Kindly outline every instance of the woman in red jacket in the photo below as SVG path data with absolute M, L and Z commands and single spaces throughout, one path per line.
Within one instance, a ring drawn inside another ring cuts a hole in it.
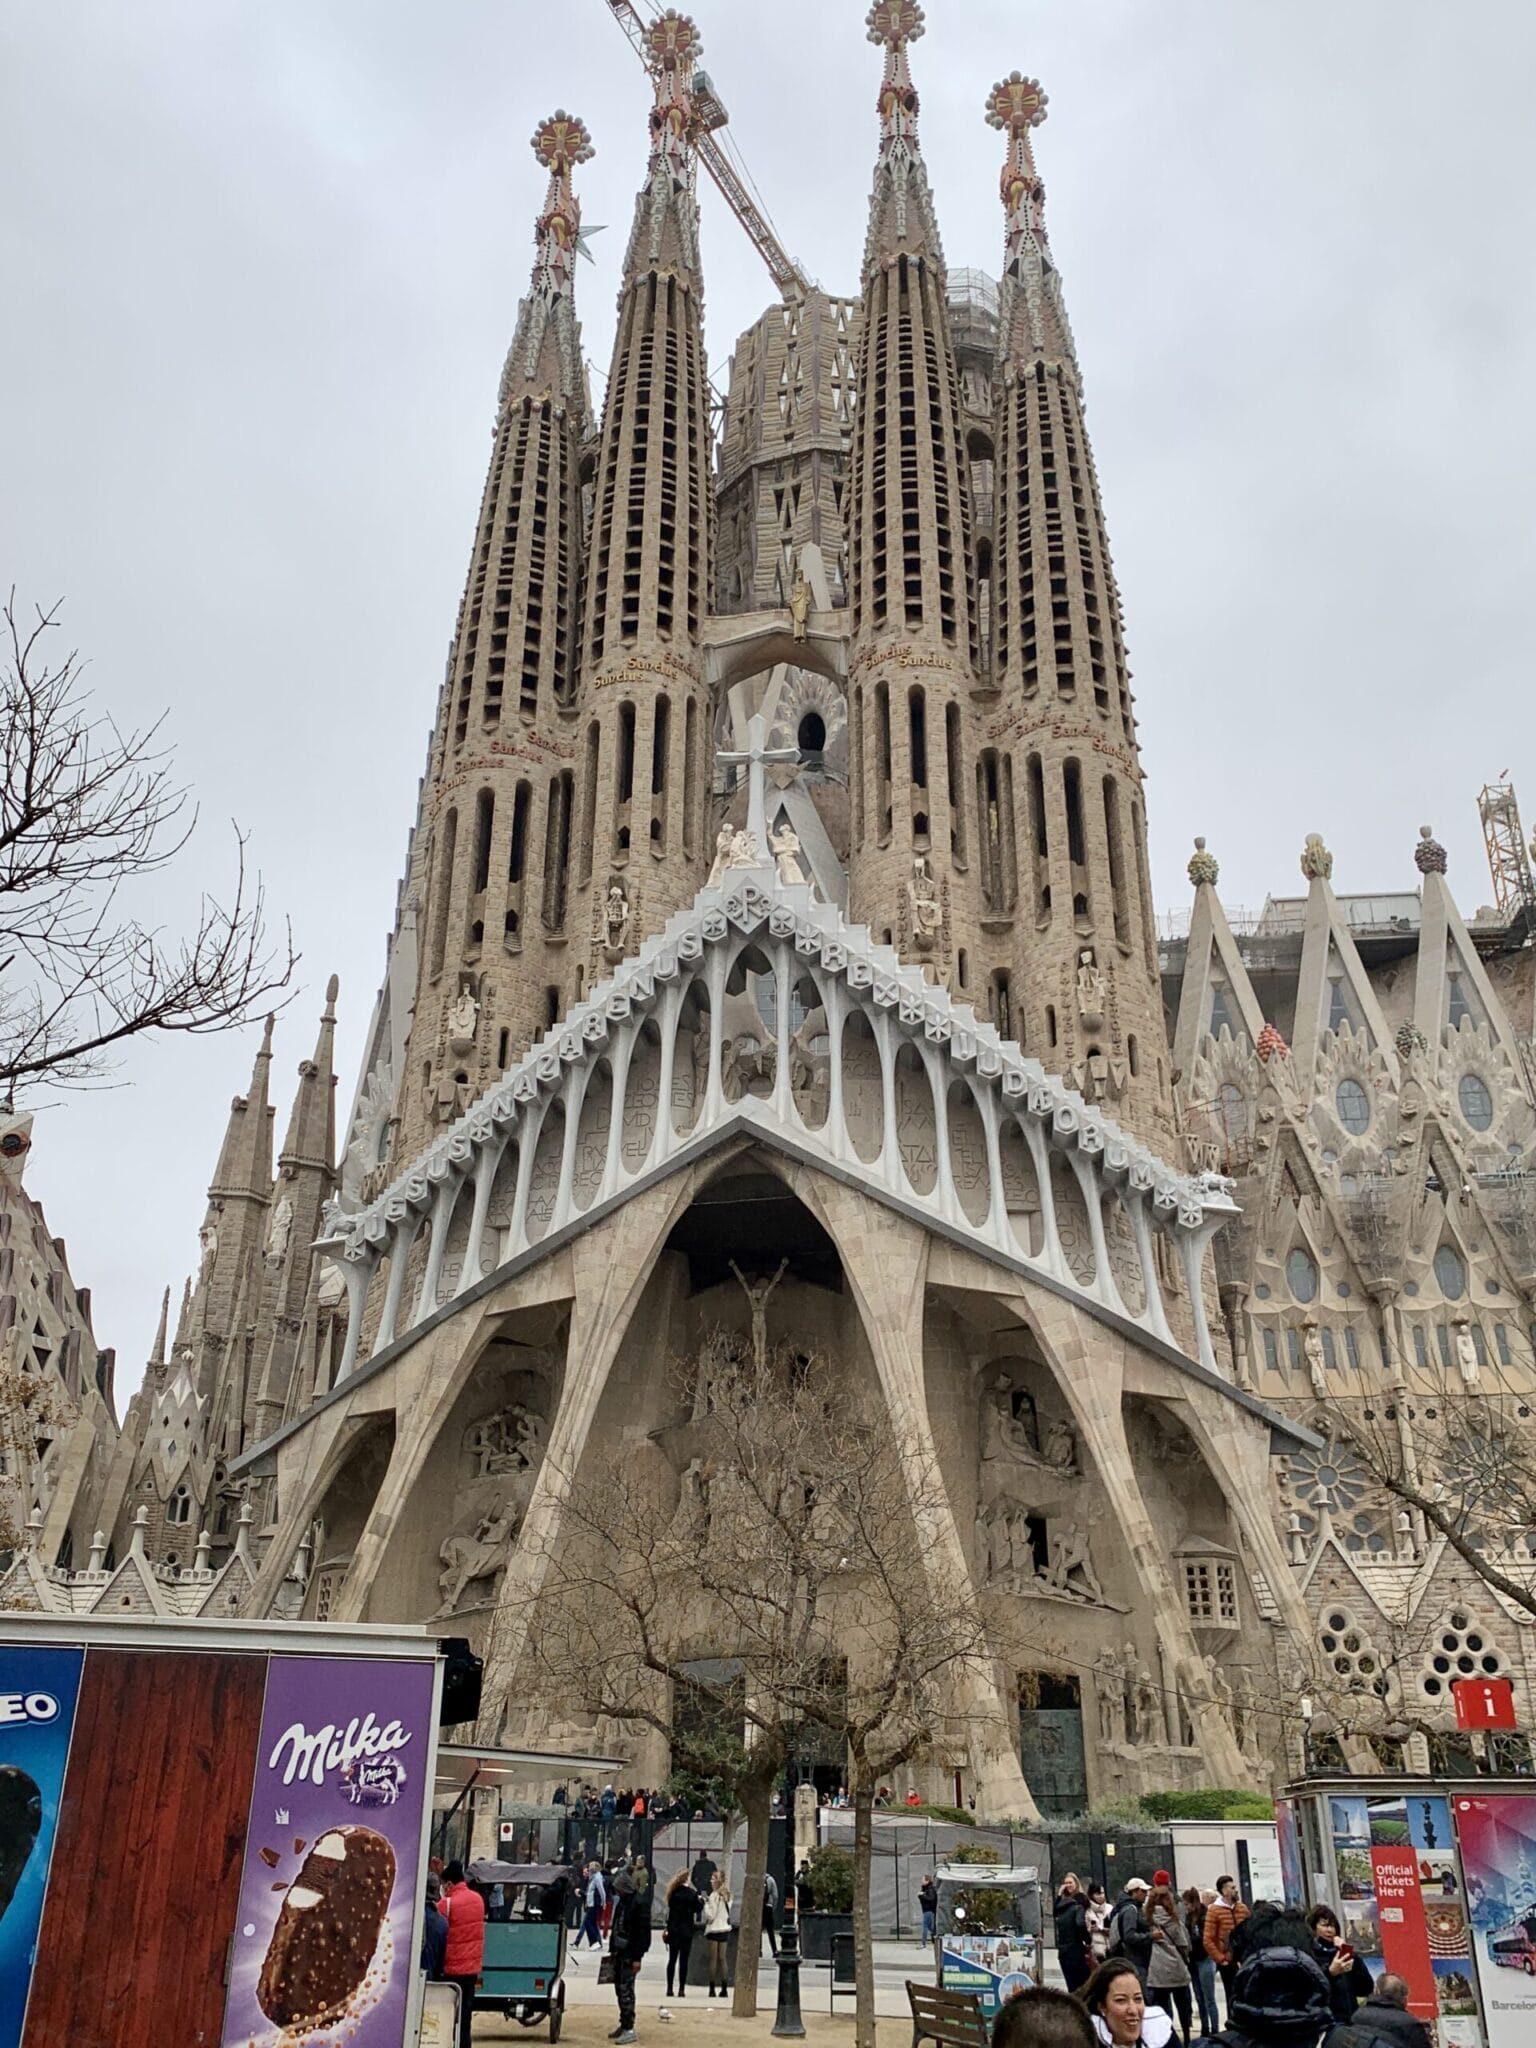
M 475 1990 L 483 1964 L 486 1911 L 484 1898 L 466 1883 L 463 1863 L 455 1859 L 444 1868 L 441 1910 L 447 1920 L 447 1938 L 443 1974 L 446 1981 L 457 1983 L 460 1995 L 459 2048 L 471 2048 Z

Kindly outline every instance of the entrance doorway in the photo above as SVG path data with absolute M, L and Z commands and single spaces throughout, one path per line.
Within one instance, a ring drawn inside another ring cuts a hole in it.
M 1025 1778 L 1043 1814 L 1069 1815 L 1085 1811 L 1088 1801 L 1080 1684 L 1075 1676 L 1043 1672 L 1027 1674 L 1020 1686 L 1020 1759 Z

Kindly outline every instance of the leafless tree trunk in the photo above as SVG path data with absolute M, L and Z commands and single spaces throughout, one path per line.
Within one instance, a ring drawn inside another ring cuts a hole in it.
M 519 1678 L 555 1707 L 562 1702 L 667 1736 L 675 1770 L 695 1768 L 730 1784 L 749 1817 L 748 1862 L 739 1918 L 736 2014 L 754 2012 L 771 1793 L 798 1729 L 812 1723 L 842 1740 L 861 1811 L 854 1904 L 858 2048 L 873 2048 L 874 1991 L 869 1892 L 873 1794 L 878 1783 L 955 1732 L 972 1668 L 1002 1649 L 987 1633 L 962 1571 L 939 1539 L 942 1481 L 896 1442 L 883 1411 L 863 1412 L 845 1374 L 790 1347 L 764 1354 L 718 1340 L 706 1346 L 699 1387 L 691 1370 L 678 1373 L 673 1461 L 626 1452 L 569 1484 L 562 1522 L 546 1545 Z
M 13 594 L 3 609 L 5 650 L 0 675 L 0 1094 L 12 1096 L 43 1082 L 75 1087 L 102 1079 L 125 1042 L 150 1032 L 204 1034 L 237 1027 L 288 985 L 296 962 L 290 937 L 269 945 L 262 885 L 245 867 L 245 838 L 237 831 L 233 884 L 223 901 L 203 894 L 192 931 L 179 939 L 134 917 L 122 898 L 129 884 L 168 865 L 186 849 L 196 824 L 185 790 L 174 782 L 159 724 L 125 732 L 89 702 L 75 651 L 52 663 L 46 643 L 57 628 L 58 607 L 22 623 Z

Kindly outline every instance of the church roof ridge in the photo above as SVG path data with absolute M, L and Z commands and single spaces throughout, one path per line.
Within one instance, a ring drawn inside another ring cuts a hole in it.
M 709 884 L 599 984 L 364 1208 L 347 1212 L 332 1204 L 322 1222 L 321 1244 L 353 1248 L 382 1241 L 392 1223 L 426 1204 L 436 1187 L 543 1091 L 554 1092 L 568 1068 L 609 1037 L 609 1028 L 654 998 L 658 984 L 691 977 L 709 949 L 735 931 L 744 938 L 766 926 L 774 937 L 794 938 L 796 949 L 894 1013 L 911 1034 L 948 1047 L 950 1057 L 1049 1123 L 1052 1131 L 1153 1193 L 1189 1227 L 1231 1210 L 1230 1181 L 1219 1175 L 1186 1173 L 1172 1166 L 964 1004 L 860 925 L 852 925 L 835 906 L 815 899 L 808 886 L 782 883 L 773 865 L 760 859 Z

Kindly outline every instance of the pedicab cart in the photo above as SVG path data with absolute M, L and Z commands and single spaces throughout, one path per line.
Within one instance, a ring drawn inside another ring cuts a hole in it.
M 983 2016 L 990 2021 L 1007 1998 L 1037 1983 L 1040 1977 L 1041 1899 L 1038 1866 L 994 1866 L 981 1863 L 942 1863 L 933 1874 L 938 1895 L 935 1943 L 938 1988 L 978 1996 Z
M 559 2042 L 563 2023 L 565 2000 L 564 1972 L 569 1923 L 563 1910 L 555 1920 L 542 1917 L 542 1892 L 568 1874 L 564 1866 L 549 1864 L 518 1865 L 496 1861 L 478 1861 L 469 1866 L 467 1876 L 481 1890 L 500 1885 L 509 1896 L 510 1917 L 486 1920 L 483 1964 L 474 1999 L 475 2012 L 494 2011 L 528 2029 L 547 2022 L 550 2042 Z

